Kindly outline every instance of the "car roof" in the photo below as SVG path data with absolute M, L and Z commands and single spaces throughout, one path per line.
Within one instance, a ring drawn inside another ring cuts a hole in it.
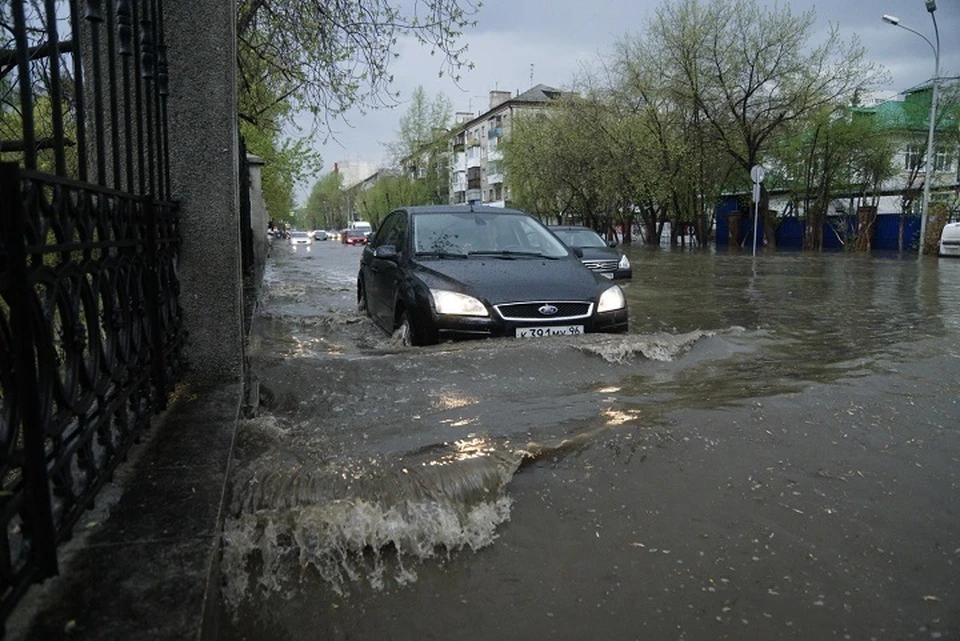
M 551 225 L 547 226 L 551 229 L 568 230 L 577 230 L 596 231 L 591 228 L 585 226 L 577 225 Z
M 423 205 L 397 208 L 412 214 L 420 215 L 427 214 L 473 213 L 501 214 L 531 216 L 528 213 L 520 210 L 509 208 L 480 205 Z

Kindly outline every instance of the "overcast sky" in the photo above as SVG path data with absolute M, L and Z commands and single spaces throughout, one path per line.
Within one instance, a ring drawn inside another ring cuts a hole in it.
M 626 34 L 640 34 L 662 0 L 485 0 L 476 17 L 479 24 L 465 33 L 463 40 L 468 46 L 467 58 L 475 64 L 474 70 L 464 72 L 459 87 L 447 78 L 438 78 L 439 61 L 414 44 L 404 45 L 392 68 L 395 78 L 394 88 L 406 101 L 418 85 L 422 85 L 430 99 L 443 92 L 452 102 L 454 111 L 486 112 L 490 90 L 498 89 L 518 93 L 540 83 L 563 89 L 569 87 L 573 79 L 583 68 L 596 68 L 599 57 L 611 54 L 613 43 Z M 891 95 L 932 78 L 935 60 L 932 47 L 917 35 L 881 21 L 883 13 L 899 17 L 902 24 L 916 30 L 935 43 L 933 22 L 923 0 L 788 0 L 794 14 L 811 9 L 816 11 L 816 30 L 825 32 L 831 23 L 838 26 L 844 41 L 856 34 L 867 48 L 869 59 L 885 66 L 893 82 L 882 89 Z M 303 202 L 313 183 L 338 162 L 361 160 L 376 163 L 386 161 L 385 143 L 395 140 L 399 121 L 407 106 L 403 104 L 391 109 L 364 114 L 349 113 L 350 125 L 338 122 L 336 139 L 317 145 L 325 163 L 320 175 L 299 186 L 296 200 Z M 960 0 L 937 0 L 936 17 L 940 35 L 941 75 L 960 75 Z

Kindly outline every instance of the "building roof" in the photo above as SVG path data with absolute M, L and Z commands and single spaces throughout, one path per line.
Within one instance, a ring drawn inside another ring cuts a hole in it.
M 892 129 L 926 131 L 929 125 L 929 117 L 931 101 L 932 84 L 926 83 L 910 89 L 904 92 L 902 100 L 897 99 L 885 101 L 871 107 L 857 107 L 853 109 L 854 114 L 868 115 L 876 118 L 879 124 Z M 953 118 L 940 118 L 938 113 L 937 129 L 949 129 L 957 126 Z
M 471 120 L 460 123 L 451 130 L 452 133 L 462 131 L 498 112 L 504 111 L 512 106 L 519 105 L 545 104 L 559 99 L 569 93 L 544 84 L 538 84 L 526 91 L 497 104 Z

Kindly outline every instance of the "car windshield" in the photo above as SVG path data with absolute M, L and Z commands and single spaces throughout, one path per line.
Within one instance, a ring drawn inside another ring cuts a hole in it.
M 358 230 L 351 230 L 347 231 L 347 237 L 351 238 L 355 238 L 364 237 L 365 235 L 366 234 L 362 231 Z
M 606 243 L 596 232 L 586 229 L 553 229 L 554 233 L 567 245 L 573 247 L 607 247 Z
M 292 237 L 297 238 L 308 238 L 308 236 L 307 232 L 292 232 Z
M 476 212 L 416 213 L 413 220 L 415 253 L 422 255 L 498 255 L 506 257 L 528 256 L 555 258 L 567 256 L 569 251 L 552 236 L 540 222 L 531 216 L 506 213 Z

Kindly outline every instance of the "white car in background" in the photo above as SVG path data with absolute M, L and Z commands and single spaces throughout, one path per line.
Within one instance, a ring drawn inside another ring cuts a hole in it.
M 309 247 L 312 242 L 311 235 L 304 231 L 292 231 L 290 234 L 290 244 L 295 250 L 298 245 L 305 245 Z
M 938 247 L 938 255 L 942 257 L 952 256 L 953 257 L 960 257 L 960 222 L 955 222 L 946 224 L 942 231 Z

